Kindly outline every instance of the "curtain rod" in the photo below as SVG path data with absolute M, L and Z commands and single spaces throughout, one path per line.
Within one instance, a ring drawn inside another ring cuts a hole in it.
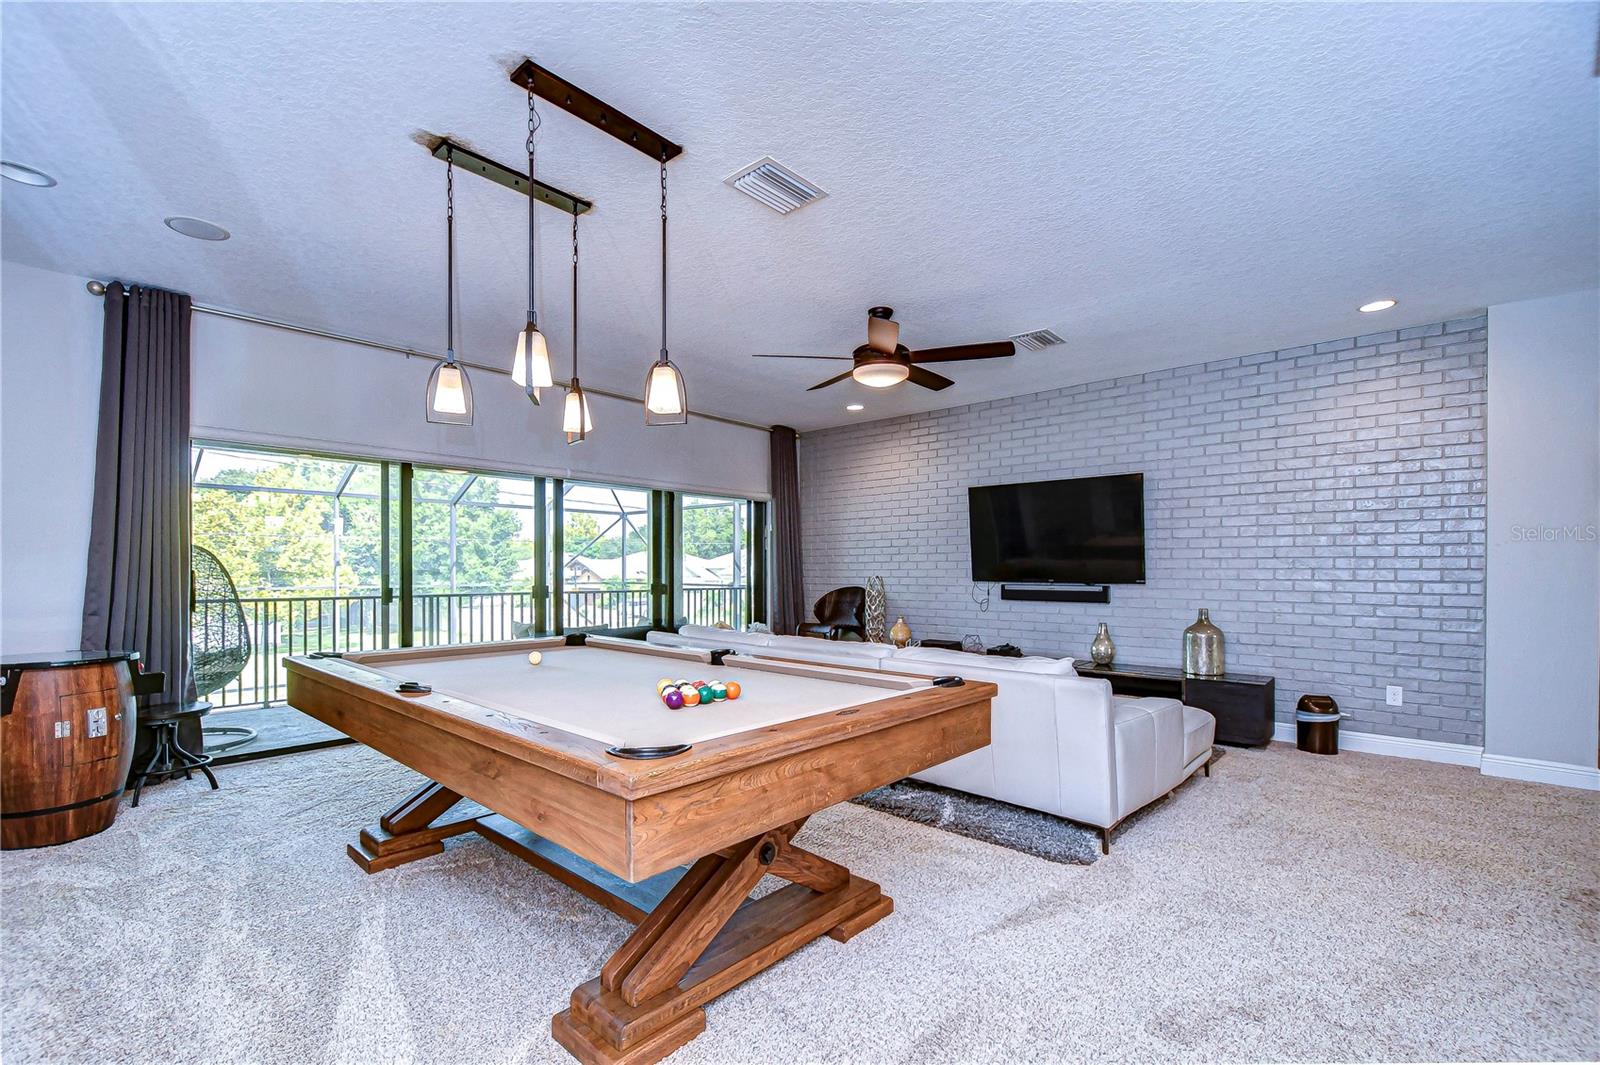
M 355 336 L 295 324 L 223 308 L 192 302 L 192 312 L 264 326 L 285 331 L 354 345 L 405 356 L 444 361 L 442 355 Z M 771 427 L 723 416 L 690 409 L 690 413 L 706 420 L 769 433 Z M 643 401 L 632 396 L 586 386 L 585 392 L 643 406 Z M 458 358 L 458 362 L 472 369 L 509 377 L 511 371 L 498 367 L 475 363 Z M 85 286 L 91 295 L 104 296 L 106 283 L 93 279 Z M 570 382 L 563 380 L 554 380 L 556 386 L 567 387 Z

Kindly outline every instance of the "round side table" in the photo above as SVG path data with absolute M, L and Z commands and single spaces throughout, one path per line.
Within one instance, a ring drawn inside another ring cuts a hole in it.
M 151 779 L 165 780 L 181 772 L 185 779 L 192 779 L 192 770 L 199 769 L 209 782 L 213 791 L 220 787 L 210 767 L 211 755 L 193 753 L 183 747 L 179 738 L 179 725 L 187 719 L 197 719 L 210 712 L 211 704 L 203 701 L 176 701 L 149 705 L 138 709 L 138 724 L 150 730 L 151 746 L 149 757 L 134 777 L 134 795 L 131 807 L 138 807 L 144 785 Z

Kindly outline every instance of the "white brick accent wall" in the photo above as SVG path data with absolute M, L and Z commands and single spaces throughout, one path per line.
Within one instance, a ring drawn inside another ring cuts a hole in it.
M 1122 661 L 1127 663 L 1181 664 L 1181 630 L 1206 606 L 1225 635 L 1228 669 L 1277 677 L 1277 719 L 1290 722 L 1296 699 L 1305 692 L 1332 694 L 1358 731 L 1480 745 L 1483 733 L 1486 323 L 1483 316 L 1231 359 L 803 435 L 799 452 L 807 594 L 813 599 L 836 585 L 863 584 L 870 574 L 886 578 L 890 621 L 904 613 L 916 636 L 957 638 L 972 632 L 992 646 L 1006 640 L 1032 652 L 1087 656 L 1097 621 L 1107 621 Z M 1110 605 L 1002 602 L 998 587 L 975 586 L 970 579 L 966 489 L 970 485 L 1134 472 L 1144 472 L 1146 493 L 1147 584 L 1112 587 Z M 1404 687 L 1404 706 L 1385 706 L 1385 685 Z M 992 590 L 986 611 L 974 599 Z

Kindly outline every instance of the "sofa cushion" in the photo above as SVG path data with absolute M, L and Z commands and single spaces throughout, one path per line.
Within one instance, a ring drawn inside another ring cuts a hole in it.
M 677 634 L 657 631 L 650 631 L 645 634 L 645 641 L 653 645 L 675 648 L 695 648 L 699 646 L 696 642 L 686 637 Z
M 957 673 L 975 668 L 1044 675 L 1077 675 L 1071 658 L 1057 659 L 1039 656 L 1017 658 L 989 655 L 981 655 L 935 648 L 911 647 L 895 651 L 890 660 L 895 663 L 922 663 L 950 668 Z
M 737 630 L 690 624 L 686 624 L 679 627 L 678 634 L 703 646 L 708 645 L 715 647 L 735 647 L 766 646 L 773 638 L 770 634 L 744 632 Z
M 1113 700 L 1116 771 L 1116 816 L 1120 819 L 1164 794 L 1179 782 L 1184 750 L 1184 707 L 1178 700 L 1169 698 L 1115 696 Z
M 1184 728 L 1184 757 L 1186 767 L 1203 756 L 1209 756 L 1214 741 L 1216 721 L 1212 714 L 1204 710 L 1184 705 L 1182 709 Z
M 895 653 L 893 645 L 888 644 L 843 640 L 826 640 L 809 637 L 782 635 L 770 636 L 767 644 L 769 648 L 791 651 L 801 655 L 823 655 L 833 658 L 854 658 L 875 663 Z

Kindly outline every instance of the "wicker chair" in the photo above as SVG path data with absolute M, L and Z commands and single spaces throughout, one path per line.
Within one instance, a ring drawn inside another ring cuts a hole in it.
M 248 626 L 236 589 L 227 571 L 215 554 L 195 544 L 192 549 L 191 666 L 198 698 L 202 698 L 224 687 L 239 677 L 251 656 L 251 641 Z M 218 753 L 248 744 L 257 737 L 257 730 L 242 726 L 209 726 L 202 729 L 208 753 Z M 218 744 L 210 743 L 211 737 L 235 737 Z

